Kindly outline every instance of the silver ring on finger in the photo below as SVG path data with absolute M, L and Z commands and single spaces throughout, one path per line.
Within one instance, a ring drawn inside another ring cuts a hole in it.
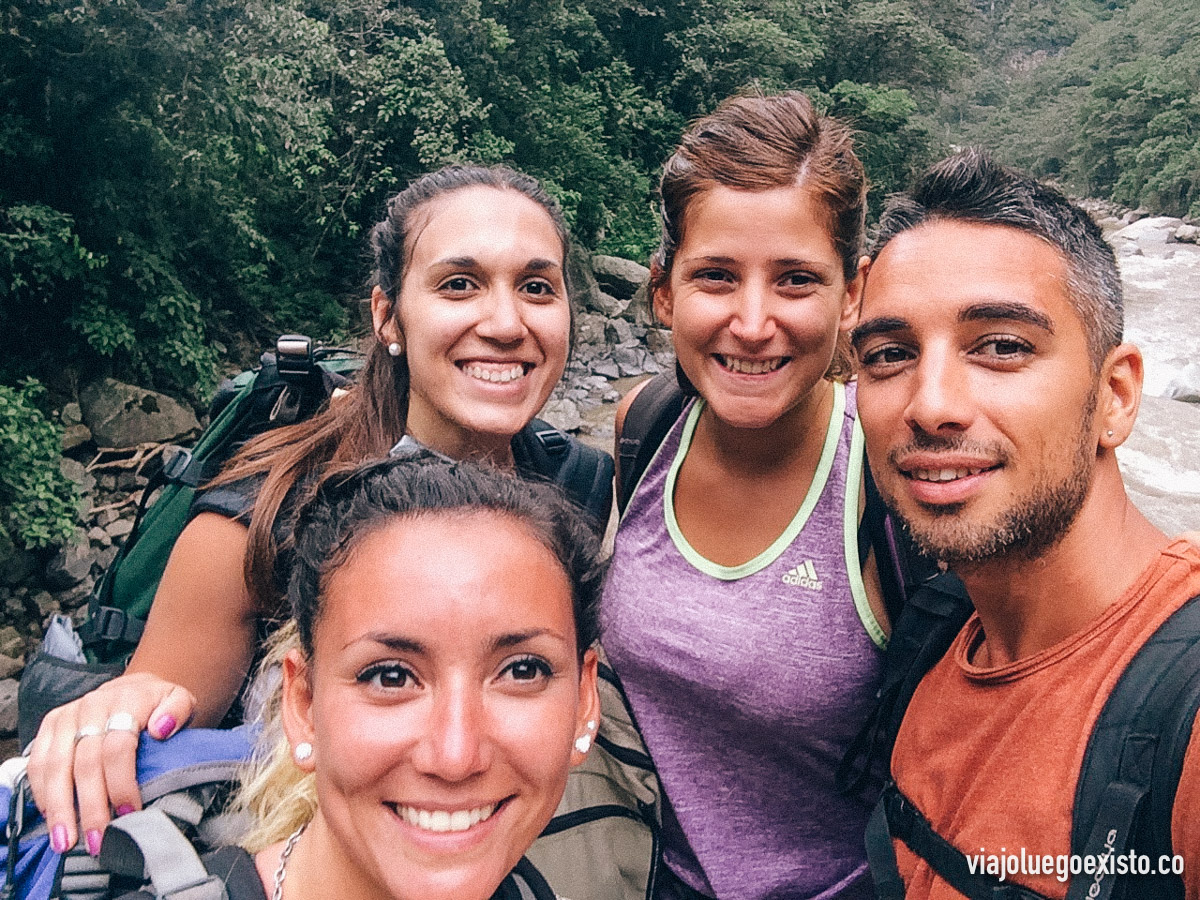
M 76 732 L 73 743 L 77 744 L 85 738 L 100 735 L 105 731 L 100 726 L 92 725 L 85 725 Z
M 136 724 L 132 715 L 127 712 L 117 712 L 110 716 L 105 727 L 105 732 L 127 732 L 135 734 L 139 733 L 141 729 Z

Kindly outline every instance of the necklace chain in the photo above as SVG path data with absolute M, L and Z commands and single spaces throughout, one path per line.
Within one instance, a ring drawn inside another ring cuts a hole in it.
M 308 823 L 306 822 L 296 829 L 289 837 L 281 853 L 279 864 L 274 877 L 274 888 L 271 900 L 283 900 L 283 887 L 286 875 L 286 869 L 287 863 L 299 839 L 304 832 Z

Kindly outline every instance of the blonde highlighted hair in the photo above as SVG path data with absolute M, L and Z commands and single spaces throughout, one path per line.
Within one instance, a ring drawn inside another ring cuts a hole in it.
M 282 728 L 282 696 L 281 673 L 283 660 L 289 651 L 301 647 L 295 620 L 290 620 L 272 636 L 252 691 L 261 691 L 264 697 L 261 709 L 261 729 L 254 757 L 240 778 L 241 784 L 233 802 L 235 811 L 253 824 L 240 843 L 249 853 L 255 853 L 286 838 L 300 826 L 313 818 L 317 808 L 315 776 L 300 769 L 293 760 L 292 748 Z

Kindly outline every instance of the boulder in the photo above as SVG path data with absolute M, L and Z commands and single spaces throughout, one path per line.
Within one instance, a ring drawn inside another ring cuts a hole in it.
M 1182 219 L 1170 217 L 1161 216 L 1140 219 L 1115 232 L 1111 237 L 1114 241 L 1118 239 L 1132 240 L 1142 244 L 1166 244 L 1176 229 L 1183 224 Z
M 25 650 L 25 640 L 14 626 L 6 626 L 0 629 L 0 654 L 15 657 L 21 656 Z
M 12 585 L 18 584 L 25 580 L 34 570 L 35 566 L 33 556 L 14 543 L 8 531 L 0 524 L 0 583 Z
M 630 304 L 630 300 L 622 300 L 614 297 L 602 291 L 598 291 L 593 298 L 594 304 L 593 308 L 608 318 L 617 318 L 623 315 Z
M 603 316 L 593 313 L 585 312 L 577 315 L 575 326 L 577 350 L 579 345 L 600 346 L 604 345 L 606 320 Z
M 64 427 L 61 446 L 63 452 L 67 452 L 90 442 L 93 440 L 93 435 L 86 425 L 80 424 L 75 424 Z
M 618 257 L 599 255 L 594 255 L 591 260 L 593 273 L 602 290 L 619 299 L 627 301 L 632 299 L 640 287 L 648 281 L 650 273 L 648 268 L 635 262 Z
M 0 654 L 0 679 L 7 679 L 19 674 L 24 667 L 24 657 L 14 658 L 6 655 Z
M 1175 400 L 1192 403 L 1200 403 L 1200 363 L 1191 363 L 1183 368 L 1167 385 L 1163 392 L 1163 396 Z
M 1138 419 L 1133 433 L 1117 453 L 1129 496 L 1138 508 L 1158 527 L 1169 535 L 1200 528 L 1200 458 L 1195 449 L 1200 445 L 1200 406 L 1164 398 L 1143 395 Z
M 16 733 L 18 722 L 18 714 L 17 699 L 19 683 L 14 679 L 0 680 L 0 735 L 8 737 Z
M 582 426 L 582 418 L 575 402 L 569 399 L 564 398 L 548 401 L 538 416 L 562 431 L 576 431 Z
M 80 532 L 49 561 L 43 574 L 47 585 L 53 590 L 64 590 L 80 583 L 89 575 L 94 558 L 93 551 L 85 533 Z
M 1144 208 L 1137 208 L 1139 209 L 1127 211 L 1121 218 L 1121 221 L 1126 224 L 1132 224 L 1148 217 L 1150 214 L 1149 210 Z
M 648 293 L 650 284 L 646 282 L 638 289 L 626 310 L 625 315 L 635 323 L 641 326 L 657 326 L 661 324 L 656 319 Z
M 607 340 L 610 345 L 619 346 L 626 345 L 634 341 L 634 336 L 631 323 L 622 319 L 613 319 L 607 323 L 605 330 Z
M 61 423 L 65 426 L 77 425 L 83 422 L 81 406 L 77 402 L 66 403 L 62 409 L 59 416 Z
M 193 411 L 166 395 L 107 378 L 87 385 L 79 395 L 84 420 L 97 444 L 104 447 L 121 448 L 149 442 L 159 443 L 173 440 L 199 430 L 199 423 Z
M 1200 227 L 1186 223 L 1179 226 L 1175 231 L 1174 236 L 1177 241 L 1184 243 L 1190 243 L 1195 244 L 1200 243 Z
M 89 494 L 95 490 L 97 483 L 95 477 L 87 471 L 86 467 L 81 463 L 68 457 L 60 459 L 60 471 L 64 476 L 77 485 L 81 494 Z

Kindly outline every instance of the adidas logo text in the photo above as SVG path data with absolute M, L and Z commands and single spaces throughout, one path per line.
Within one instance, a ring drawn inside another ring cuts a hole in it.
M 819 579 L 812 561 L 809 560 L 784 574 L 781 579 L 786 584 L 802 587 L 813 590 L 820 590 L 823 582 Z

